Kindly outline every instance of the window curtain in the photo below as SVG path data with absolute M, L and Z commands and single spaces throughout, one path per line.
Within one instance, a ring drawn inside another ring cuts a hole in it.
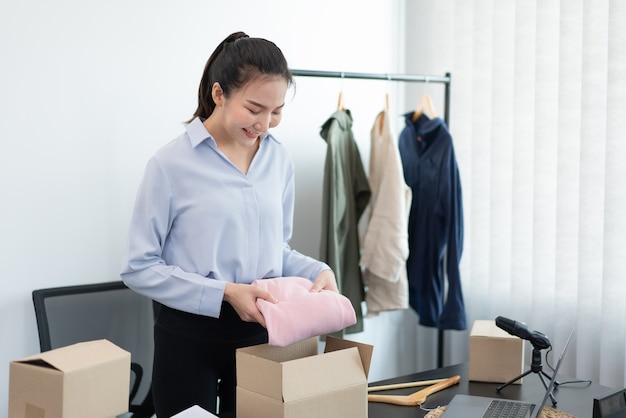
M 623 0 L 450 0 L 407 2 L 407 72 L 452 74 L 450 127 L 459 163 L 464 199 L 465 243 L 461 269 L 469 327 L 475 319 L 493 319 L 499 315 L 524 322 L 531 328 L 546 333 L 558 354 L 573 326 L 576 334 L 562 369 L 563 374 L 617 388 L 626 386 L 626 6 Z M 446 334 L 446 358 L 463 358 L 467 352 L 467 334 Z M 409 39 L 432 39 L 420 46 Z M 410 56 L 416 48 L 420 51 L 418 59 Z

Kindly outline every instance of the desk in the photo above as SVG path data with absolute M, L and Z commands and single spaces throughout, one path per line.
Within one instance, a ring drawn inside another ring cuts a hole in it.
M 490 383 L 468 382 L 468 363 L 463 363 L 437 369 L 370 383 L 370 386 L 374 386 L 451 377 L 455 375 L 460 375 L 462 380 L 459 384 L 430 395 L 423 406 L 429 408 L 447 405 L 456 393 L 493 397 L 499 397 L 536 403 L 541 402 L 545 393 L 545 389 L 538 376 L 532 373 L 525 377 L 521 385 L 509 385 L 498 393 L 496 389 L 501 383 Z M 559 386 L 554 392 L 557 402 L 556 408 L 581 418 L 592 418 L 593 398 L 602 395 L 613 393 L 614 389 L 595 384 L 578 383 Z M 369 418 L 410 418 L 423 417 L 428 413 L 419 407 L 403 406 L 381 403 L 369 402 L 368 406 Z M 424 388 L 419 387 L 376 392 L 382 394 L 406 395 Z M 563 382 L 574 379 L 559 375 L 558 381 Z M 552 406 L 549 400 L 547 406 Z

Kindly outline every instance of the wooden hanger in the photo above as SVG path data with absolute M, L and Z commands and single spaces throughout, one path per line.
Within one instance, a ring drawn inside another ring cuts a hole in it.
M 388 113 L 389 111 L 389 95 L 390 94 L 386 93 L 385 98 L 385 108 L 383 113 L 381 111 L 377 117 L 377 125 L 379 133 L 382 134 L 384 126 L 385 118 L 384 111 Z
M 341 88 L 339 94 L 337 106 L 337 110 L 341 111 L 345 111 L 346 110 L 343 102 L 343 88 L 344 74 L 342 71 L 341 76 Z
M 343 93 L 341 90 L 339 93 L 337 108 L 337 110 L 344 111 L 345 111 L 345 107 L 343 105 Z
M 437 117 L 432 99 L 430 95 L 425 92 L 420 98 L 420 100 L 411 118 L 411 121 L 414 122 L 424 113 L 431 118 Z
M 426 388 L 413 393 L 409 395 L 374 395 L 368 394 L 368 401 L 373 402 L 380 402 L 406 406 L 415 406 L 423 404 L 429 395 L 459 383 L 460 381 L 460 376 L 456 375 L 434 384 Z
M 442 382 L 448 379 L 445 378 L 440 378 L 442 379 L 437 379 L 418 381 L 402 383 L 368 387 L 368 392 L 382 391 L 387 390 L 416 387 L 433 385 L 433 384 Z

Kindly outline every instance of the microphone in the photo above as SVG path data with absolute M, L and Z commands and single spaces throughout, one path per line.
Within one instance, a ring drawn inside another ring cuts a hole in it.
M 549 348 L 551 344 L 547 336 L 540 332 L 530 330 L 525 323 L 513 320 L 500 316 L 498 316 L 495 320 L 496 325 L 500 328 L 512 335 L 517 336 L 522 339 L 530 341 L 535 348 L 544 349 Z

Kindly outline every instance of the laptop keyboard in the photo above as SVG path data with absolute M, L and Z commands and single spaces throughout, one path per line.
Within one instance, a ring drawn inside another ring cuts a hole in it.
M 504 400 L 493 400 L 481 418 L 521 418 L 528 417 L 531 411 L 532 403 L 512 402 Z

